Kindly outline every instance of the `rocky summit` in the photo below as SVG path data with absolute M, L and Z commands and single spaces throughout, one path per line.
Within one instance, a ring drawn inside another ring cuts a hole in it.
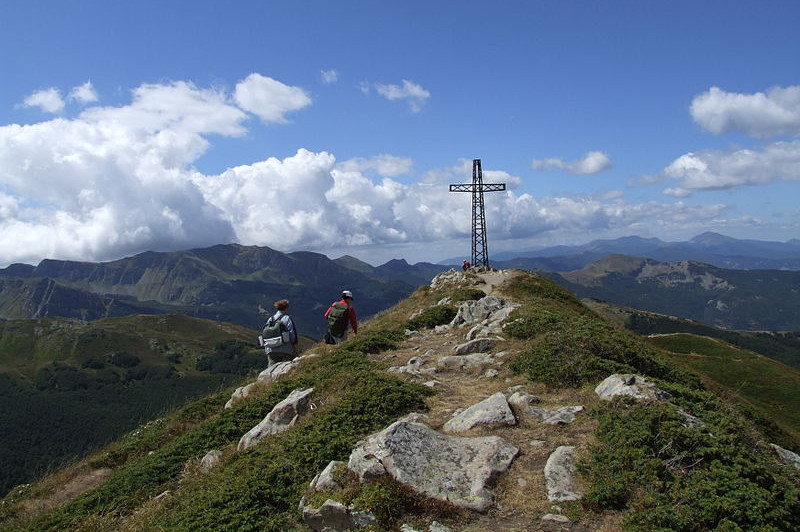
M 161 424 L 132 436 L 47 482 L 16 490 L 3 503 L 0 518 L 13 530 L 360 530 L 443 531 L 740 530 L 800 530 L 800 462 L 791 435 L 779 443 L 767 441 L 750 414 L 704 388 L 700 378 L 666 362 L 655 347 L 599 318 L 569 293 L 543 278 L 524 272 L 478 269 L 468 273 L 450 269 L 397 305 L 365 323 L 361 332 L 340 346 L 317 345 L 297 359 L 272 366 L 240 386 L 184 408 Z M 87 477 L 101 468 L 114 471 L 54 504 L 61 483 Z

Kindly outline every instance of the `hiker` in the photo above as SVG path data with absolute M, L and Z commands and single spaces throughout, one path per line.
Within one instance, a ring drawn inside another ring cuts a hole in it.
M 327 329 L 325 337 L 325 342 L 329 344 L 340 344 L 346 340 L 348 324 L 352 329 L 354 335 L 357 334 L 358 323 L 356 311 L 352 304 L 353 298 L 353 294 L 348 290 L 344 290 L 341 295 L 343 300 L 332 303 L 325 313 L 324 316 L 327 321 Z
M 465 259 L 463 262 L 462 268 L 465 273 L 471 266 L 471 265 L 468 260 Z
M 279 324 L 279 332 L 277 336 L 283 338 L 278 345 L 272 346 L 266 344 L 265 349 L 268 359 L 268 368 L 279 362 L 290 361 L 299 354 L 299 350 L 297 330 L 292 319 L 288 313 L 289 305 L 289 301 L 285 299 L 274 302 L 276 313 L 269 319 L 264 329 L 265 341 L 270 342 L 266 338 L 266 332 L 271 325 L 275 323 Z

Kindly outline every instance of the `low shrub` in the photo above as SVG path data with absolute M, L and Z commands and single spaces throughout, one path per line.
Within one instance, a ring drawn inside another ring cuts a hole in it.
M 432 306 L 426 309 L 418 316 L 408 320 L 406 323 L 405 328 L 412 330 L 417 330 L 423 328 L 432 329 L 439 325 L 444 325 L 450 323 L 457 314 L 458 311 L 455 306 L 446 304 Z
M 703 530 L 797 530 L 800 525 L 800 492 L 785 472 L 777 467 L 771 457 L 757 450 L 740 423 L 720 413 L 719 405 L 706 405 L 707 412 L 718 411 L 715 420 L 708 416 L 702 419 L 707 425 L 703 428 L 684 427 L 685 420 L 675 405 L 664 403 L 637 402 L 629 398 L 617 398 L 591 413 L 599 422 L 589 456 L 579 463 L 579 469 L 589 485 L 581 504 L 594 511 L 628 510 L 624 528 L 633 531 L 668 530 L 682 531 Z M 693 415 L 704 408 L 694 404 Z
M 370 354 L 375 354 L 383 351 L 395 349 L 400 342 L 405 338 L 404 334 L 401 330 L 396 329 L 392 330 L 373 330 L 363 331 L 357 335 L 352 336 L 349 340 L 340 346 L 337 350 Z

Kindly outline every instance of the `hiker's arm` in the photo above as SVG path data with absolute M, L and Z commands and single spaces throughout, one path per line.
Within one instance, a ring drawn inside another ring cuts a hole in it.
M 349 308 L 349 316 L 351 328 L 352 328 L 353 334 L 357 334 L 358 322 L 355 307 L 351 306 Z

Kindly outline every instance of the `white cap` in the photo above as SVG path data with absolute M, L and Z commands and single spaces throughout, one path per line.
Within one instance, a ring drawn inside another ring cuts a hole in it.
M 342 296 L 345 297 L 353 298 L 353 296 L 352 292 L 348 290 L 344 290 L 343 292 L 342 290 Z

